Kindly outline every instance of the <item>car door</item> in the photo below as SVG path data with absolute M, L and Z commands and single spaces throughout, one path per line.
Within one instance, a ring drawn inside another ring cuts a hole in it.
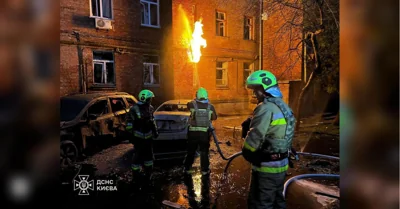
M 127 113 L 128 112 L 128 108 L 125 101 L 123 97 L 119 96 L 115 96 L 113 97 L 109 97 L 109 101 L 111 108 L 111 110 L 114 116 L 112 120 L 112 125 L 115 131 L 114 130 L 114 135 L 115 137 L 117 133 L 115 132 L 118 130 L 123 131 L 125 130 Z
M 91 136 L 103 136 L 113 134 L 113 130 L 110 127 L 108 121 L 113 119 L 113 115 L 110 108 L 109 102 L 107 98 L 102 98 L 104 99 L 100 99 L 96 100 L 93 104 L 91 104 L 87 111 L 87 112 L 84 117 L 87 117 L 89 127 L 88 127 L 91 132 L 92 132 Z

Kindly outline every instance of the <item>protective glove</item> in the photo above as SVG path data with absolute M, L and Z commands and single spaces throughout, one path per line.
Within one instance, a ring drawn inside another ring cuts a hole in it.
M 258 151 L 254 152 L 251 152 L 250 150 L 243 148 L 242 149 L 242 154 L 246 161 L 250 162 L 252 165 L 259 166 L 261 165 L 260 156 L 259 158 L 259 153 Z
M 242 127 L 242 138 L 246 138 L 248 132 L 250 128 L 251 119 L 253 118 L 250 117 L 248 118 L 244 121 L 243 121 L 241 125 Z

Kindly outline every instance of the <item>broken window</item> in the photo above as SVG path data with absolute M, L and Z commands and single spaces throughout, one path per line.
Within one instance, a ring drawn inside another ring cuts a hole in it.
M 129 107 L 133 106 L 135 103 L 135 101 L 134 100 L 130 98 L 126 98 L 126 100 L 128 103 Z
M 144 56 L 144 85 L 159 85 L 160 83 L 160 69 L 159 65 L 158 56 Z
M 249 17 L 245 17 L 244 20 L 244 39 L 247 40 L 254 40 L 253 33 L 253 18 Z
M 252 67 L 254 66 L 253 63 L 248 62 L 244 62 L 246 63 L 243 63 L 243 73 L 244 83 L 244 87 L 246 87 L 246 81 L 249 76 L 253 71 L 254 68 Z
M 219 86 L 223 86 L 223 87 L 227 86 L 228 78 L 227 74 L 228 66 L 228 62 L 218 62 L 217 60 L 216 67 L 216 85 Z
M 142 0 L 140 1 L 141 5 L 141 25 L 145 26 L 154 27 L 158 27 L 160 26 L 159 21 L 159 0 Z
M 123 98 L 110 98 L 110 101 L 112 112 L 115 112 L 126 109 L 126 106 L 123 100 Z
M 94 115 L 98 117 L 103 115 L 109 113 L 108 104 L 107 100 L 102 100 L 98 101 L 91 106 L 89 107 L 88 111 L 88 115 Z
M 99 17 L 103 18 L 112 19 L 112 0 L 91 0 L 91 16 L 95 17 Z
M 226 17 L 225 13 L 217 11 L 216 12 L 216 35 L 219 36 L 226 36 L 226 29 L 225 31 L 226 23 Z
M 114 62 L 113 53 L 111 52 L 102 52 L 97 51 L 93 52 L 93 61 L 94 65 L 93 68 L 94 72 L 93 73 L 94 77 L 93 82 L 94 80 L 94 84 L 108 84 L 115 85 L 115 75 Z

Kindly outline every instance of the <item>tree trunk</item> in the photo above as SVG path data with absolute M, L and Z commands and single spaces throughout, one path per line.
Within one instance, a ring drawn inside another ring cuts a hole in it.
M 316 71 L 319 71 L 321 65 L 320 64 L 320 57 L 318 51 L 318 43 L 315 34 L 311 32 L 309 32 L 306 37 L 309 39 L 310 39 L 313 50 L 315 62 L 315 66 L 312 72 L 311 73 L 307 83 L 306 84 L 303 88 L 299 96 L 297 105 L 295 117 L 296 116 L 298 121 L 299 119 L 300 121 L 300 113 L 303 102 L 304 95 L 307 91 L 309 88 L 310 84 L 314 79 L 315 75 L 314 77 Z M 297 122 L 295 128 L 296 131 L 298 131 L 301 123 Z
M 302 106 L 302 105 L 304 102 L 304 96 L 305 94 L 308 90 L 312 80 L 313 80 L 314 76 L 314 70 L 310 75 L 308 81 L 301 91 L 300 95 L 299 95 L 296 109 L 296 113 L 295 115 L 298 121 L 296 124 L 296 126 L 295 130 L 298 131 L 300 126 L 300 121 L 299 123 L 300 117 L 300 113 Z

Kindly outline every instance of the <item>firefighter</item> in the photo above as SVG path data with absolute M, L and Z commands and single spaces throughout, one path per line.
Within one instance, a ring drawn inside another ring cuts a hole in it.
M 200 153 L 200 157 L 201 169 L 202 175 L 206 175 L 210 174 L 209 161 L 209 152 L 211 132 L 210 128 L 211 121 L 216 120 L 217 116 L 214 106 L 209 102 L 208 98 L 208 94 L 206 90 L 202 87 L 197 90 L 195 99 L 187 104 L 187 108 L 191 111 L 188 135 L 187 154 L 184 163 L 184 168 L 185 174 L 191 174 L 194 172 L 192 168 L 197 148 L 199 148 Z
M 294 133 L 294 129 L 296 120 L 291 109 L 282 99 L 282 95 L 279 89 L 276 78 L 271 72 L 263 70 L 259 70 L 252 73 L 247 79 L 246 86 L 251 89 L 257 98 L 258 104 L 253 113 L 249 129 L 242 150 L 244 158 L 252 164 L 252 171 L 250 188 L 250 192 L 248 198 L 248 208 L 251 209 L 286 209 L 286 203 L 283 194 L 283 190 L 286 173 L 288 169 L 289 160 L 288 159 Z
M 132 135 L 131 142 L 134 144 L 135 152 L 133 156 L 132 163 L 131 167 L 133 172 L 133 184 L 136 189 L 140 189 L 144 183 L 144 187 L 150 186 L 152 170 L 153 170 L 153 139 L 158 137 L 158 133 L 156 123 L 155 123 L 153 114 L 154 110 L 153 106 L 151 105 L 152 99 L 155 96 L 153 92 L 145 89 L 140 92 L 138 96 L 138 102 L 130 108 L 128 115 L 128 125 L 127 129 L 131 131 Z M 141 170 L 143 170 L 145 175 L 144 181 L 140 181 L 140 174 Z M 142 185 L 139 182 L 143 183 Z

